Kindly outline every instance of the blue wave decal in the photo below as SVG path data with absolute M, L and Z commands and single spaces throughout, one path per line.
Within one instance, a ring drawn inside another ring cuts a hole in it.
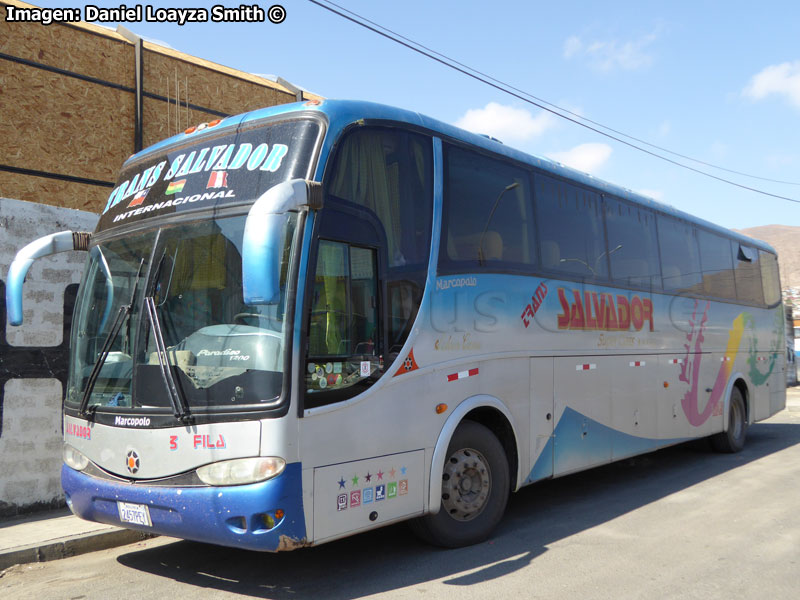
M 555 428 L 554 435 L 548 442 L 532 469 L 526 481 L 531 482 L 546 478 L 552 475 L 576 470 L 648 452 L 684 441 L 689 438 L 656 439 L 639 437 L 618 431 L 567 407 Z

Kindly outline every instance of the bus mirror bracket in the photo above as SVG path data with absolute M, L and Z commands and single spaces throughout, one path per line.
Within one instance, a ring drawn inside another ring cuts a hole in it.
M 320 210 L 323 204 L 320 183 L 301 179 L 294 179 L 275 185 L 258 198 L 250 209 L 245 224 L 242 249 L 242 275 L 244 303 L 253 305 L 266 304 L 276 304 L 280 297 L 280 269 L 286 229 L 286 219 L 289 213 L 304 210 Z
M 22 298 L 22 289 L 25 277 L 30 267 L 36 259 L 65 251 L 88 251 L 89 244 L 91 239 L 91 233 L 85 232 L 62 231 L 42 237 L 28 244 L 17 253 L 8 270 L 6 290 L 6 304 L 8 313 L 9 323 L 15 327 L 21 325 L 23 321 Z

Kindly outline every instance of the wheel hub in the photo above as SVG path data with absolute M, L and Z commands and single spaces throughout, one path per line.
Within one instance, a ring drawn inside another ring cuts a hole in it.
M 473 449 L 462 449 L 455 452 L 448 458 L 443 471 L 442 494 L 443 508 L 454 518 L 461 521 L 468 521 L 478 516 L 485 507 L 491 490 L 491 473 L 486 459 L 482 454 Z

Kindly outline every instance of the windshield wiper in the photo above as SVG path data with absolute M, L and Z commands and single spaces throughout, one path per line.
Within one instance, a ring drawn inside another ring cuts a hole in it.
M 165 345 L 155 303 L 154 297 L 150 295 L 145 298 L 145 305 L 151 325 L 153 335 L 162 378 L 167 389 L 169 398 L 173 408 L 175 418 L 185 423 L 190 422 L 192 418 L 189 412 L 188 406 L 183 396 L 179 393 L 171 367 Z
M 97 379 L 111 349 L 112 344 L 116 339 L 125 320 L 131 313 L 142 271 L 144 263 L 143 257 L 140 262 L 134 283 L 129 303 L 121 306 L 110 331 L 105 340 L 98 358 L 89 376 L 79 409 L 79 414 L 85 417 L 87 415 L 90 398 Z

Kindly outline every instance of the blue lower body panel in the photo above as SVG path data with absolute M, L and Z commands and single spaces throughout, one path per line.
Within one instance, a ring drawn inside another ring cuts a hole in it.
M 288 550 L 307 545 L 306 530 L 302 502 L 301 463 L 288 464 L 278 477 L 256 484 L 219 487 L 148 487 L 145 483 L 129 484 L 91 477 L 64 465 L 62 469 L 62 484 L 71 510 L 81 518 L 147 532 L 203 542 L 260 551 Z M 144 505 L 148 506 L 152 527 L 121 522 L 117 501 Z
M 575 471 L 632 456 L 654 451 L 664 447 L 686 441 L 690 438 L 654 439 L 635 436 L 614 429 L 585 416 L 571 408 L 567 407 L 555 428 L 552 436 L 548 441 L 527 478 L 526 483 Z

